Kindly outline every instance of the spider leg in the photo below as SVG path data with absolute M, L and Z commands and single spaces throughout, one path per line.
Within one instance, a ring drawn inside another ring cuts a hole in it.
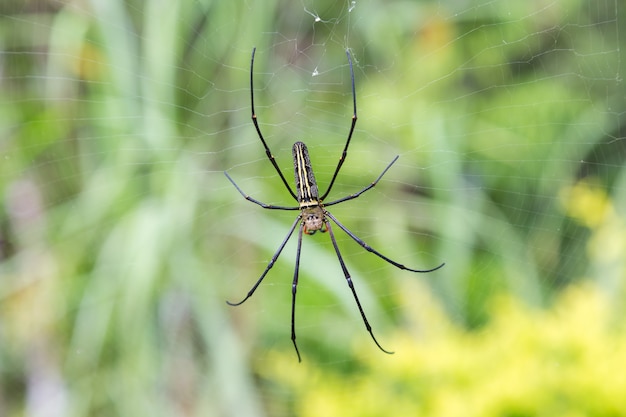
M 227 172 L 223 172 L 229 180 L 235 187 L 238 191 L 245 199 L 258 205 L 265 209 L 286 210 L 300 210 L 300 207 L 294 207 L 276 206 L 264 203 L 251 197 L 242 191 L 232 178 L 229 176 Z
M 351 290 L 357 305 L 366 328 L 375 343 L 382 352 L 389 354 L 393 354 L 393 352 L 385 350 L 379 343 L 373 333 L 371 326 L 368 321 L 365 314 L 358 297 L 349 272 L 342 257 L 329 221 L 325 218 L 326 225 L 333 245 L 335 250 L 344 275 L 349 287 Z
M 299 350 L 297 346 L 296 340 L 295 323 L 295 314 L 296 296 L 299 274 L 299 265 L 300 261 L 302 238 L 304 225 L 302 222 L 299 229 L 296 257 L 294 275 L 292 285 L 292 295 L 291 318 L 291 339 L 295 349 L 298 357 L 298 361 L 301 362 L 301 358 Z
M 395 266 L 400 269 L 420 273 L 426 273 L 434 271 L 439 269 L 445 265 L 445 262 L 431 269 L 424 270 L 412 269 L 392 260 L 374 249 L 358 237 L 335 218 L 332 214 L 325 210 L 325 216 L 327 216 L 331 219 L 347 234 L 355 241 L 361 246 L 369 252 L 373 253 L 387 262 Z
M 261 275 L 257 281 L 242 300 L 236 303 L 226 301 L 227 304 L 233 306 L 237 306 L 242 304 L 253 295 L 256 290 L 275 263 L 295 229 L 296 226 L 301 219 L 301 215 L 298 215 L 296 219 L 290 229 L 288 233 L 271 259 L 266 268 Z M 302 227 L 299 229 L 302 230 Z
M 344 162 L 347 155 L 347 151 L 355 128 L 358 117 L 357 116 L 357 109 L 355 87 L 354 74 L 352 60 L 349 50 L 346 50 L 346 54 L 348 59 L 350 71 L 351 79 L 351 84 L 353 103 L 353 113 L 350 130 L 349 131 L 345 146 L 343 150 L 337 166 L 330 182 L 327 190 L 322 196 L 320 200 L 324 200 L 330 192 L 333 186 L 337 176 Z
M 376 180 L 358 192 L 339 199 L 328 203 L 324 203 L 324 206 L 329 206 L 337 204 L 346 201 L 354 199 L 358 197 L 362 194 L 374 187 L 397 160 L 400 156 L 396 156 L 381 173 Z
M 285 186 L 288 190 L 292 197 L 297 201 L 297 197 L 284 176 L 277 163 L 274 156 L 268 146 L 263 136 L 257 120 L 254 105 L 254 98 L 253 75 L 253 70 L 256 47 L 252 51 L 250 70 L 250 84 L 251 106 L 251 117 L 256 130 L 259 137 L 265 149 L 266 154 L 268 158 L 272 164 L 279 175 Z

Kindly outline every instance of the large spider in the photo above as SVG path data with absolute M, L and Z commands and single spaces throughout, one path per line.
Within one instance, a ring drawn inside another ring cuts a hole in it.
M 244 298 L 238 303 L 226 302 L 232 306 L 240 305 L 250 298 L 273 266 L 299 223 L 295 268 L 292 285 L 291 324 L 291 339 L 300 362 L 301 358 L 296 342 L 295 321 L 295 309 L 302 239 L 303 233 L 310 235 L 320 232 L 328 232 L 347 283 L 352 293 L 366 328 L 373 340 L 380 350 L 388 354 L 392 353 L 381 346 L 374 335 L 360 302 L 349 272 L 342 257 L 331 226 L 330 219 L 351 238 L 365 249 L 400 269 L 418 273 L 432 272 L 442 267 L 444 263 L 434 268 L 423 270 L 409 268 L 387 257 L 371 247 L 337 220 L 326 208 L 358 197 L 375 186 L 399 157 L 394 158 L 374 181 L 358 192 L 327 203 L 323 202 L 329 194 L 344 162 L 357 120 L 357 113 L 354 74 L 350 52 L 346 51 L 350 70 L 353 102 L 353 116 L 345 146 L 327 190 L 320 197 L 306 145 L 302 142 L 296 142 L 292 148 L 295 176 L 296 193 L 292 190 L 278 165 L 261 132 L 254 109 L 253 68 L 256 48 L 253 48 L 250 67 L 251 115 L 254 126 L 263 145 L 267 156 L 292 197 L 298 202 L 298 206 L 277 206 L 264 203 L 244 193 L 230 176 L 225 172 L 226 176 L 244 198 L 266 209 L 300 211 L 285 237 L 263 272 Z

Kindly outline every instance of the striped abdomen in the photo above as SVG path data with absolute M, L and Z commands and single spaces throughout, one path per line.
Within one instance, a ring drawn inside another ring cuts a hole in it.
M 307 207 L 319 204 L 319 194 L 317 184 L 312 169 L 310 159 L 306 145 L 302 142 L 296 142 L 292 149 L 294 162 L 295 178 L 297 197 L 301 207 Z

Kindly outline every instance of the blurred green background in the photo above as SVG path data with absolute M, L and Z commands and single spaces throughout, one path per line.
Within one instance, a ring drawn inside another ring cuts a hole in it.
M 623 300 L 626 295 L 626 169 L 624 58 L 626 12 L 620 0 L 492 1 L 267 1 L 3 0 L 0 8 L 0 416 L 368 416 L 395 415 L 454 416 L 626 416 L 626 335 Z M 288 180 L 292 178 L 291 146 L 297 139 L 307 143 L 321 189 L 329 181 L 348 133 L 352 108 L 346 48 L 353 53 L 359 118 L 348 157 L 329 199 L 339 198 L 367 186 L 397 154 L 401 157 L 375 189 L 331 210 L 349 228 L 387 256 L 416 269 L 447 263 L 441 270 L 422 276 L 399 270 L 368 253 L 337 229 L 338 242 L 378 341 L 395 355 L 383 355 L 368 337 L 327 235 L 304 236 L 296 324 L 303 361 L 300 365 L 288 338 L 295 241 L 289 244 L 257 293 L 240 307 L 228 307 L 224 300 L 239 301 L 257 279 L 285 235 L 296 213 L 264 210 L 244 200 L 222 174 L 225 169 L 249 195 L 270 204 L 294 204 L 267 159 L 250 120 L 249 68 L 252 46 L 257 46 L 255 69 L 256 108 L 262 130 Z

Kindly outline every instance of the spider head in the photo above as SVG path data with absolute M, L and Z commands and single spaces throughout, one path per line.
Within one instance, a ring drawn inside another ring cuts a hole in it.
M 316 231 L 326 232 L 326 227 L 325 222 L 324 213 L 323 209 L 319 206 L 313 206 L 313 207 L 302 208 L 302 217 L 304 225 L 304 233 L 311 235 L 315 234 Z

